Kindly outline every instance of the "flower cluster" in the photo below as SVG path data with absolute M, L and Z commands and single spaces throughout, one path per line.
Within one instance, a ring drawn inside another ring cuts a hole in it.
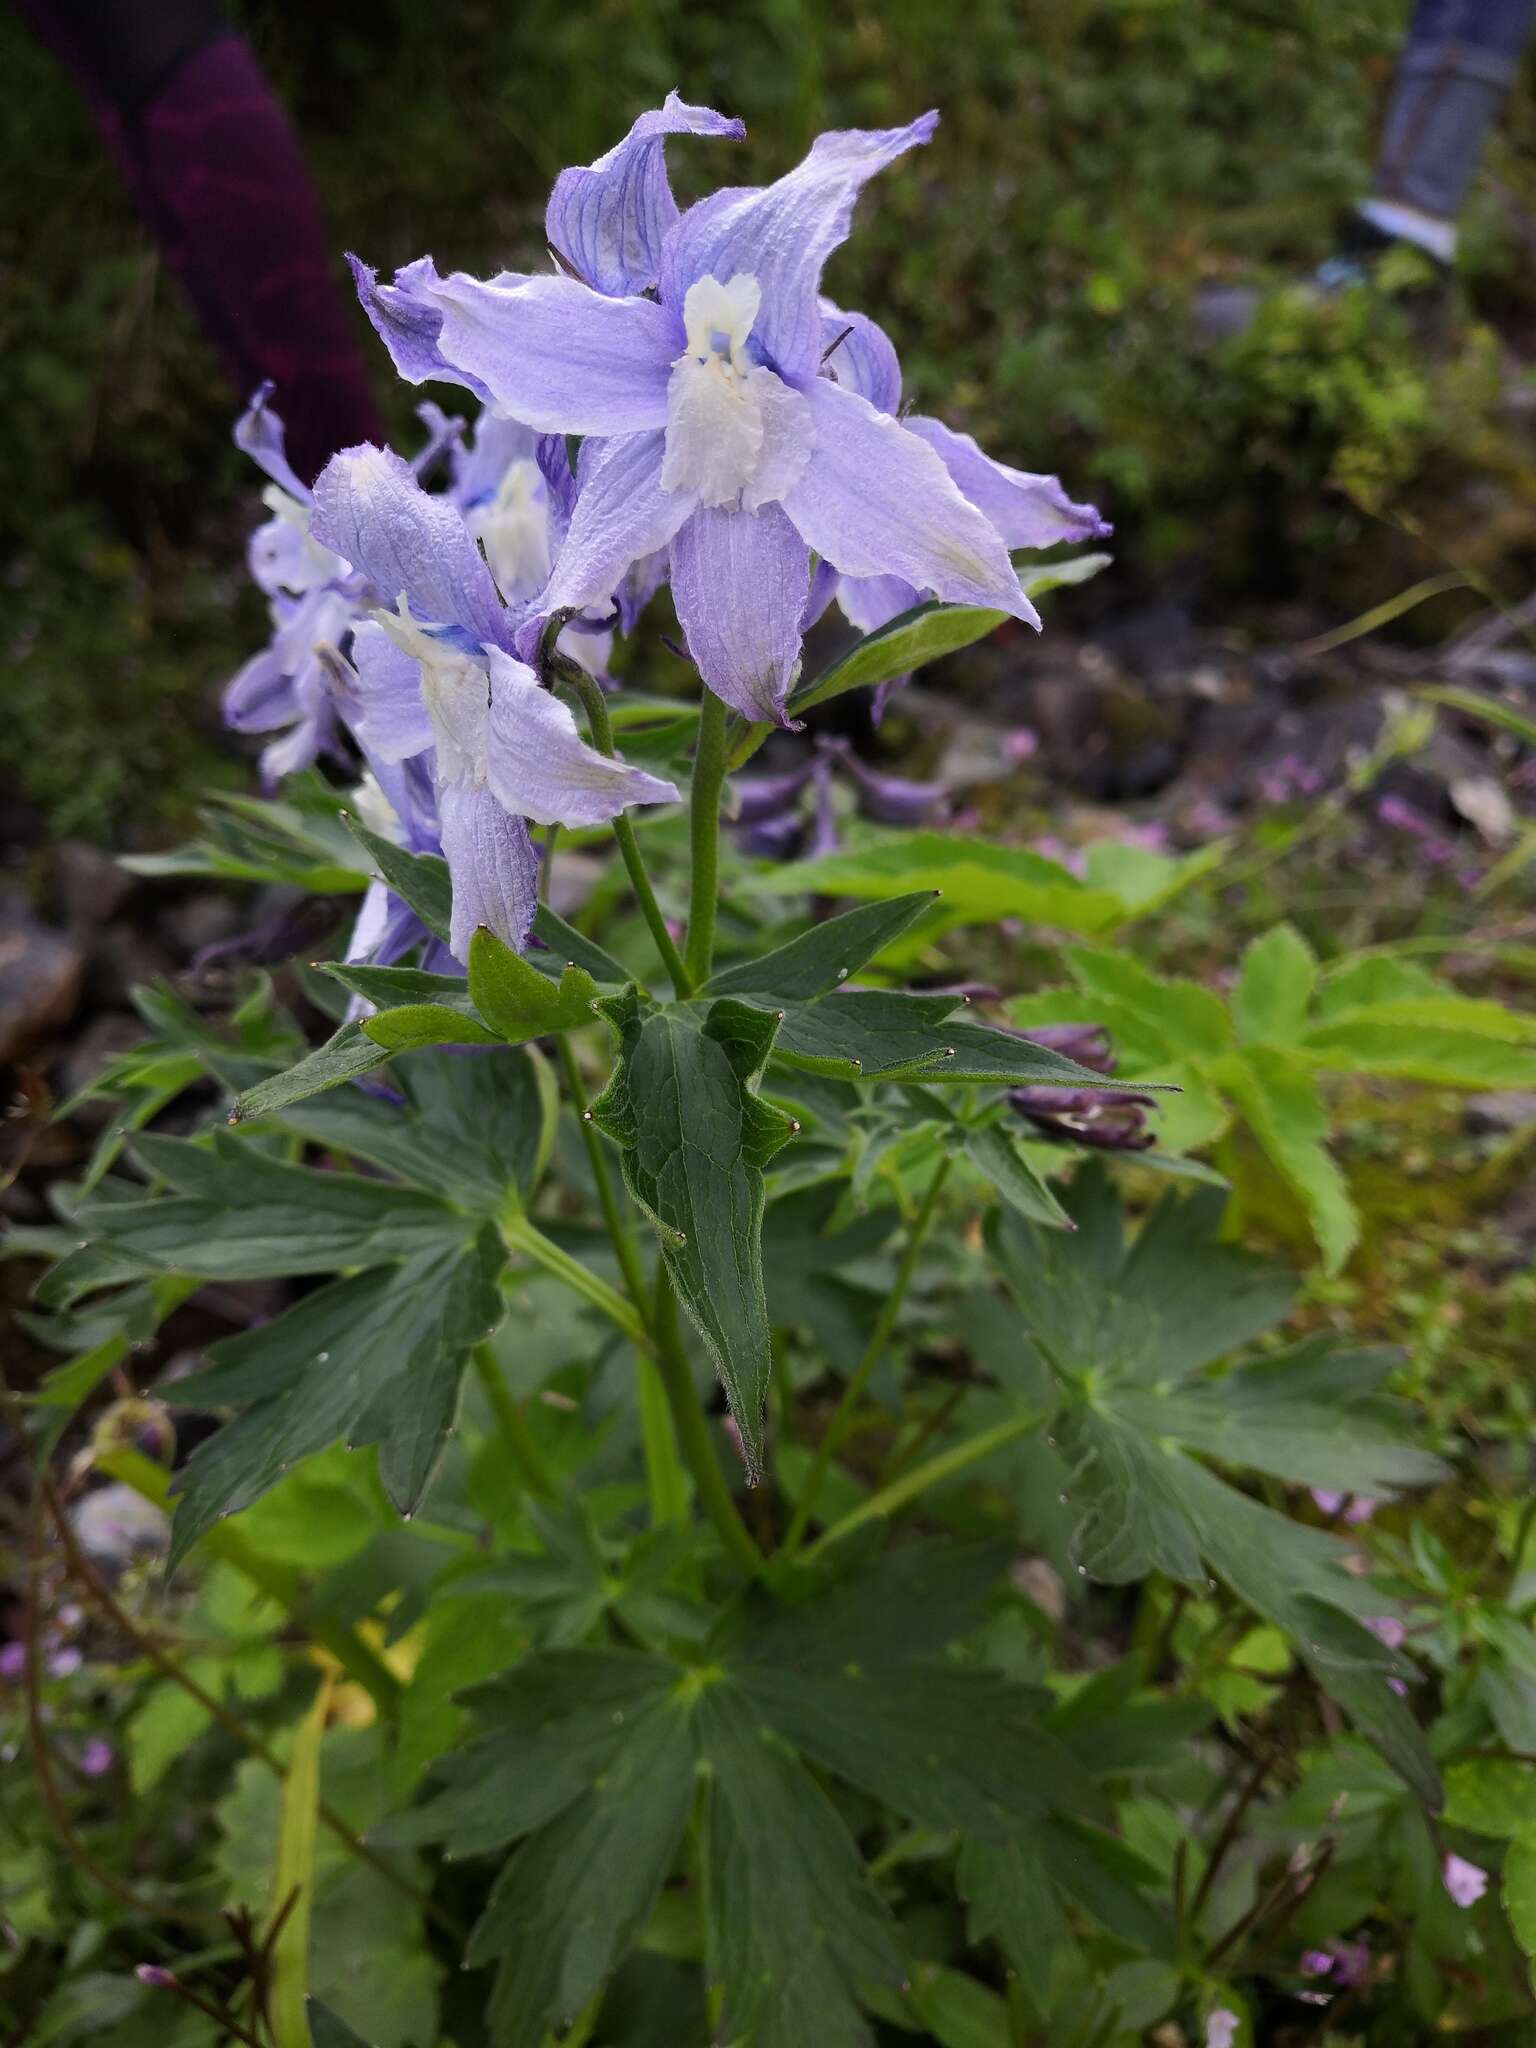
M 444 276 L 424 257 L 385 282 L 353 259 L 361 300 L 403 379 L 463 386 L 483 407 L 470 440 L 434 406 L 422 407 L 428 442 L 413 462 L 373 446 L 341 452 L 308 490 L 285 460 L 280 425 L 259 395 L 236 437 L 268 475 L 270 519 L 252 540 L 251 569 L 272 603 L 273 640 L 230 684 L 226 712 L 239 729 L 276 732 L 263 763 L 272 779 L 352 741 L 371 775 L 365 803 L 402 843 L 446 857 L 455 893 L 449 952 L 459 958 L 480 923 L 517 947 L 526 943 L 537 881 L 527 822 L 588 826 L 678 794 L 668 781 L 589 748 L 538 666 L 552 629 L 567 657 L 598 671 L 612 625 L 626 630 L 664 579 L 702 682 L 744 719 L 787 726 L 804 630 L 832 601 L 867 631 L 928 598 L 984 604 L 1038 626 L 1009 553 L 1107 532 L 1094 508 L 1072 503 L 1056 480 L 1005 467 L 935 419 L 901 416 L 900 365 L 882 329 L 821 295 L 822 266 L 848 234 L 857 194 L 873 174 L 934 133 L 933 114 L 900 129 L 823 134 L 797 169 L 765 188 L 726 188 L 682 212 L 670 192 L 663 153 L 666 136 L 740 137 L 741 123 L 670 96 L 601 159 L 558 177 L 545 216 L 553 273 Z M 381 890 L 365 906 L 350 954 L 386 962 L 425 940 L 412 918 Z M 428 492 L 421 479 L 445 462 L 448 487 Z

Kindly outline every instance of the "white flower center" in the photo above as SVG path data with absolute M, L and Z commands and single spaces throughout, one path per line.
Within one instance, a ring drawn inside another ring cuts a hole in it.
M 815 437 L 804 398 L 769 369 L 751 360 L 746 347 L 761 305 L 761 288 L 755 276 L 738 272 L 726 284 L 711 275 L 698 279 L 688 290 L 683 304 L 686 350 L 674 363 L 668 389 L 668 413 L 661 483 L 665 491 L 694 493 L 705 506 L 739 507 L 751 512 L 783 496 L 801 478 Z
M 509 603 L 536 595 L 548 581 L 552 565 L 550 549 L 547 484 L 536 462 L 528 457 L 510 462 L 492 501 L 471 508 L 465 518 L 470 533 L 483 546 L 488 564 L 504 599 Z
M 381 610 L 372 614 L 400 650 L 419 662 L 422 698 L 433 730 L 440 780 L 472 787 L 483 786 L 487 774 L 489 678 L 485 665 L 428 632 L 410 614 L 403 592 L 393 613 Z

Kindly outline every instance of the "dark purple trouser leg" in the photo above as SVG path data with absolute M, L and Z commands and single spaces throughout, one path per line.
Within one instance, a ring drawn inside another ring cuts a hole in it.
M 319 207 L 298 142 L 247 44 L 229 30 L 213 0 L 21 0 L 23 14 L 76 75 L 148 226 L 192 299 L 205 333 L 221 355 L 241 401 L 271 378 L 294 469 L 309 480 L 336 449 L 383 435 Z
M 1373 185 L 1374 195 L 1453 222 L 1459 212 L 1488 132 L 1495 123 L 1536 18 L 1536 0 L 1418 0 L 1386 113 Z

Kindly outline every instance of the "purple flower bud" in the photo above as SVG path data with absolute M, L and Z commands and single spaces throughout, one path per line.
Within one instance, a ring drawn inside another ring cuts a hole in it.
M 1082 1145 L 1101 1150 L 1138 1151 L 1149 1149 L 1156 1139 L 1146 1125 L 1145 1111 L 1155 1106 L 1153 1098 L 1127 1092 L 1046 1087 L 1020 1087 L 1009 1092 L 1010 1104 L 1045 1137 L 1055 1142 Z
M 1298 1960 L 1299 1974 L 1315 1977 L 1329 1975 L 1335 1967 L 1335 1958 L 1329 1951 L 1321 1949 L 1311 1949 L 1304 1952 Z
M 161 1966 L 150 1964 L 136 1965 L 135 1975 L 140 1982 L 150 1988 L 163 1989 L 178 1989 L 177 1980 L 171 1971 Z
M 1005 734 L 1002 743 L 1003 757 L 1014 767 L 1020 766 L 1032 758 L 1038 751 L 1040 743 L 1038 733 L 1031 727 L 1021 726 Z
M 19 1641 L 7 1641 L 0 1649 L 0 1679 L 12 1682 L 18 1681 L 24 1676 L 28 1661 L 28 1652 L 25 1644 Z
M 69 1677 L 81 1668 L 83 1661 L 82 1651 L 71 1645 L 60 1649 L 47 1658 L 47 1669 L 53 1677 Z
M 102 1778 L 112 1769 L 116 1754 L 112 1746 L 100 1737 L 91 1737 L 85 1744 L 79 1760 L 79 1767 L 83 1774 L 91 1778 Z
M 1442 1876 L 1445 1889 L 1458 1907 L 1468 1909 L 1480 1900 L 1487 1888 L 1489 1875 L 1486 1870 L 1453 1853 L 1448 1853 L 1442 1865 Z

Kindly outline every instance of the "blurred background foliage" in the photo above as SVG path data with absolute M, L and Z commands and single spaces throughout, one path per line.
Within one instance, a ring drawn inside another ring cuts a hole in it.
M 1330 251 L 1337 213 L 1362 187 L 1407 0 L 1238 0 L 1223 6 L 1164 0 L 975 0 L 960 11 L 917 0 L 821 7 L 804 0 L 747 0 L 709 10 L 661 0 L 331 4 L 271 0 L 239 12 L 308 148 L 336 242 L 385 267 L 430 250 L 445 267 L 542 265 L 542 202 L 556 170 L 599 154 L 670 87 L 746 117 L 747 147 L 677 146 L 673 178 L 685 198 L 720 178 L 764 180 L 789 167 L 823 126 L 898 123 L 929 104 L 944 113 L 938 138 L 865 198 L 858 232 L 828 273 L 835 294 L 878 315 L 899 343 L 911 395 L 1027 468 L 1055 469 L 1117 520 L 1119 572 L 1082 602 L 1097 608 L 1172 586 L 1217 620 L 1300 594 L 1338 615 L 1389 595 L 1447 548 L 1488 574 L 1532 551 L 1525 334 L 1536 333 L 1529 222 L 1536 193 L 1536 94 L 1518 90 L 1466 218 L 1454 330 L 1430 355 L 1388 292 L 1317 305 L 1281 289 L 1238 343 L 1202 344 L 1191 311 L 1202 284 L 1257 273 L 1293 284 Z M 3 746 L 21 801 L 22 840 L 50 832 L 163 838 L 205 781 L 247 778 L 217 733 L 215 688 L 263 633 L 241 560 L 253 478 L 228 443 L 235 402 L 149 243 L 70 83 L 14 17 L 0 17 L 7 114 L 0 136 L 0 347 L 12 398 L 0 419 L 5 657 L 17 675 Z M 411 393 L 393 386 L 387 398 L 405 435 Z M 1420 540 L 1380 522 L 1408 510 Z

